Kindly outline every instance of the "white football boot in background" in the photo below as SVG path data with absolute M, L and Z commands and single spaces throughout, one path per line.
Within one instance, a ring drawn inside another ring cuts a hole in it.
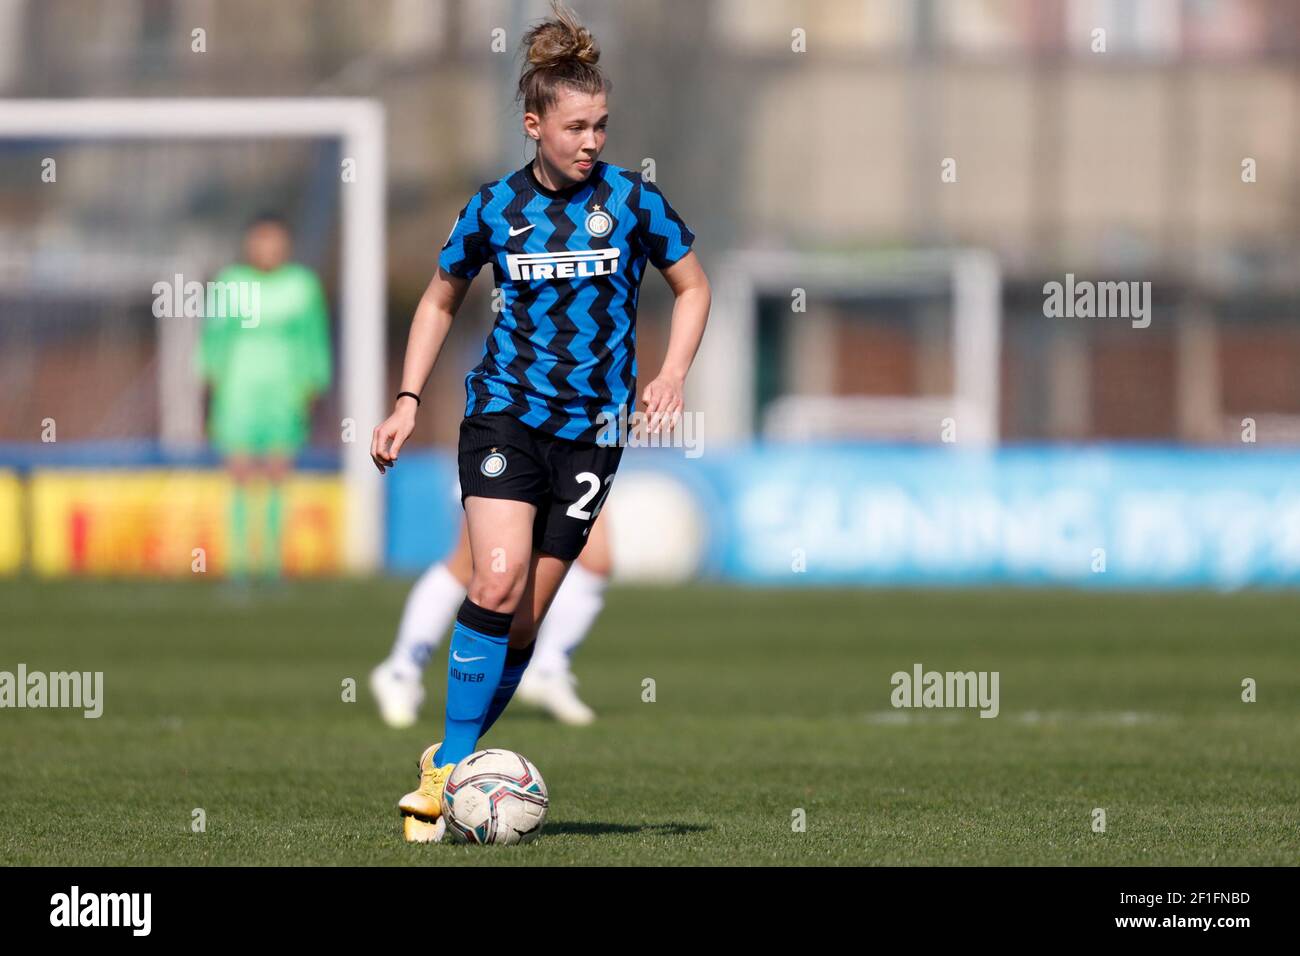
M 396 729 L 404 729 L 415 725 L 424 696 L 424 691 L 421 671 L 399 669 L 385 660 L 370 673 L 370 687 L 379 709 L 382 720 L 389 726 Z
M 516 691 L 516 697 L 528 704 L 544 709 L 560 722 L 572 726 L 587 726 L 594 722 L 596 716 L 593 710 L 578 697 L 575 690 L 576 679 L 571 673 L 540 671 L 530 667 L 525 672 Z

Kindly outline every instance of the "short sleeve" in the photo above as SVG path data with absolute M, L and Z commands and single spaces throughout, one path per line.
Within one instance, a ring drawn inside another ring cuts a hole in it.
M 688 253 L 695 239 L 695 235 L 673 209 L 655 183 L 641 179 L 635 198 L 638 222 L 638 231 L 651 263 L 657 268 L 662 270 L 672 265 Z
M 482 191 L 475 194 L 461 211 L 440 253 L 438 262 L 440 267 L 449 274 L 465 279 L 473 279 L 490 257 L 490 232 L 482 223 Z

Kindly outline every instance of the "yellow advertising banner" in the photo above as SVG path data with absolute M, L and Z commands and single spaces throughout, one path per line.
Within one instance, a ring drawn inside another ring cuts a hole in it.
M 22 500 L 22 484 L 16 473 L 8 470 L 0 470 L 0 574 L 13 574 L 19 571 L 22 562 L 23 552 Z
M 229 570 L 232 481 L 221 472 L 198 471 L 49 470 L 33 472 L 29 480 L 31 519 L 31 560 L 34 573 L 47 576 L 73 575 L 180 576 L 201 573 L 222 575 Z M 330 575 L 343 570 L 344 492 L 337 476 L 306 474 L 293 477 L 284 485 L 280 555 L 285 576 Z M 262 518 L 266 504 L 265 484 L 253 483 L 248 494 L 248 526 L 251 537 L 250 556 L 256 569 L 263 551 Z

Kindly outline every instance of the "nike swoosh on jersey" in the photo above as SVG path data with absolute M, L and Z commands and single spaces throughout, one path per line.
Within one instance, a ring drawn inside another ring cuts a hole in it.
M 534 228 L 534 223 L 516 230 L 513 226 L 509 230 L 509 236 L 514 237 Z

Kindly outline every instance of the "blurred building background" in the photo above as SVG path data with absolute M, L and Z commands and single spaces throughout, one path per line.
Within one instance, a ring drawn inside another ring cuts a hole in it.
M 989 255 L 1000 273 L 1001 335 L 996 354 L 997 430 L 1003 443 L 1137 441 L 1240 446 L 1243 418 L 1254 420 L 1261 444 L 1300 444 L 1300 3 L 1278 0 L 571 0 L 599 41 L 613 89 L 607 161 L 635 169 L 652 160 L 659 185 L 698 235 L 696 248 L 710 274 L 747 256 L 790 255 L 837 263 L 851 275 L 857 258 L 965 248 Z M 529 159 L 514 97 L 519 37 L 548 8 L 535 0 L 0 0 L 0 98 L 369 97 L 387 114 L 388 390 L 395 391 L 408 322 L 456 213 L 474 189 Z M 151 439 L 159 430 L 159 355 L 149 303 L 151 282 L 176 272 L 210 275 L 236 254 L 239 226 L 253 210 L 277 206 L 295 222 L 299 258 L 321 271 L 338 305 L 338 147 L 330 142 L 82 143 L 0 141 L 0 442 L 31 442 L 48 414 L 74 439 Z M 747 435 L 781 435 L 775 412 L 783 398 L 942 396 L 954 391 L 953 321 L 945 290 L 812 279 L 802 313 L 769 289 L 753 325 L 755 367 L 740 379 Z M 476 282 L 427 394 L 447 413 L 422 416 L 417 444 L 451 445 L 463 403 L 463 371 L 477 361 L 490 318 L 489 282 Z M 1149 329 L 1122 320 L 1046 318 L 1043 285 L 1066 278 L 1151 281 L 1154 305 Z M 652 275 L 641 298 L 641 371 L 654 368 L 666 340 L 670 295 Z M 317 410 L 316 446 L 336 447 L 337 395 Z M 43 191 L 33 178 L 33 156 L 58 158 L 60 189 Z
M 607 160 L 633 168 L 652 157 L 661 187 L 694 227 L 706 266 L 738 247 L 831 251 L 964 245 L 993 250 L 1003 269 L 1005 322 L 1001 362 L 1003 439 L 1235 439 L 1242 416 L 1255 416 L 1277 441 L 1300 437 L 1300 259 L 1300 4 L 1284 0 L 617 0 L 573 4 L 599 38 L 614 90 Z M 4 0 L 0 5 L 0 93 L 7 97 L 363 96 L 381 99 L 388 114 L 390 343 L 395 371 L 409 317 L 454 214 L 474 187 L 523 164 L 527 157 L 513 98 L 518 37 L 545 4 L 512 0 L 280 0 Z M 9 333 L 3 380 L 33 387 L 7 397 L 0 438 L 30 437 L 24 394 L 47 409 L 56 398 L 40 390 L 59 370 L 100 360 L 147 368 L 150 347 L 90 320 L 43 375 L 18 348 L 24 281 L 60 255 L 98 264 L 80 271 L 85 297 L 66 296 L 70 324 L 88 318 L 85 298 L 101 300 L 102 272 L 121 281 L 158 249 L 188 249 L 208 267 L 229 256 L 240 218 L 260 205 L 281 204 L 298 222 L 300 255 L 331 273 L 335 222 L 334 155 L 296 145 L 174 146 L 164 154 L 114 147 L 70 153 L 72 189 L 44 198 L 12 171 L 22 152 L 10 142 L 0 194 L 0 282 Z M 814 289 L 799 323 L 822 330 L 830 365 L 797 361 L 798 349 L 782 348 L 762 375 L 769 393 L 900 394 L 949 387 L 950 352 L 926 340 L 946 333 L 942 323 L 900 323 L 896 308 L 851 301 L 819 302 Z M 1156 319 L 1139 335 L 1118 322 L 1044 319 L 1042 285 L 1067 273 L 1098 279 L 1150 279 L 1154 287 Z M 148 415 L 95 419 L 123 402 L 107 393 L 74 416 L 88 431 L 108 437 L 151 428 Z M 478 283 L 452 346 L 468 362 L 481 345 L 488 289 Z M 643 356 L 661 349 L 667 304 L 661 282 L 650 277 L 643 316 Z M 462 362 L 447 362 L 436 372 L 435 394 L 458 406 Z M 421 439 L 449 441 L 456 417 L 425 417 Z M 957 182 L 941 183 L 940 162 L 956 159 Z M 129 389 L 133 379 L 99 373 L 89 379 Z M 806 30 L 806 53 L 791 51 L 794 29 Z M 195 27 L 206 30 L 206 52 L 191 51 Z M 492 52 L 494 29 L 503 29 L 507 54 Z M 1092 51 L 1097 28 L 1106 30 L 1106 53 Z M 1256 162 L 1256 182 L 1241 181 L 1246 159 Z M 154 248 L 123 246 L 123 234 Z

